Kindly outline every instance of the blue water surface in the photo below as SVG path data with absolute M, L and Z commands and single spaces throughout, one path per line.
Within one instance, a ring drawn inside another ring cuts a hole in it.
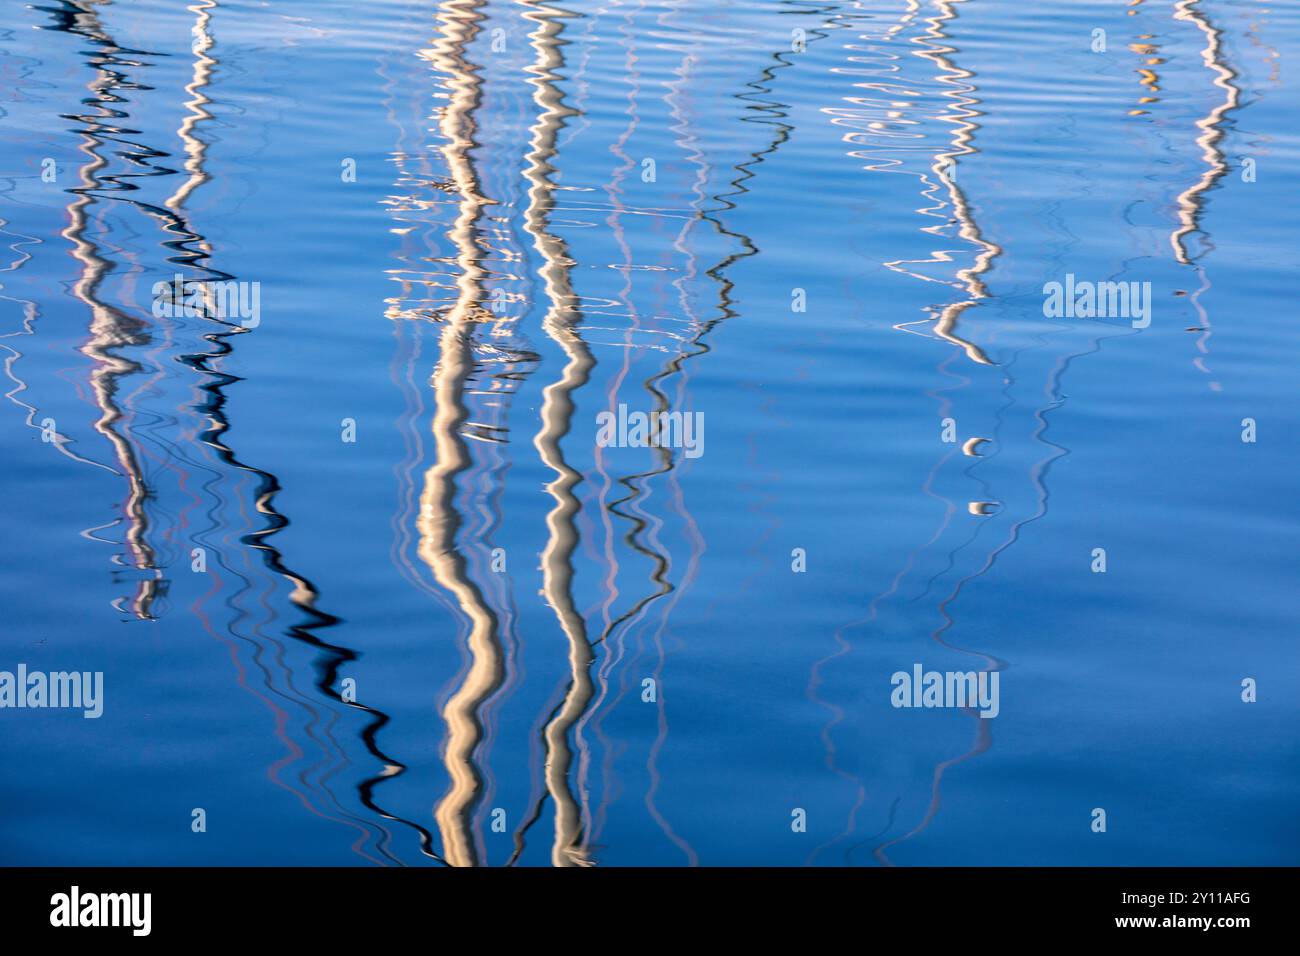
M 937 0 L 708 2 L 48 0 L 0 5 L 0 446 L 4 543 L 0 553 L 0 670 L 103 672 L 104 712 L 0 707 L 0 864 L 708 865 L 1248 865 L 1300 863 L 1297 612 L 1300 522 L 1297 292 L 1300 6 L 1247 0 Z M 891 674 L 923 669 L 998 675 L 999 713 L 892 706 Z M 1045 315 L 1045 286 L 1068 279 L 1145 288 L 1149 317 Z M 177 278 L 257 289 L 258 315 L 165 314 L 154 289 Z M 601 415 L 620 410 L 698 422 L 694 447 L 605 441 Z

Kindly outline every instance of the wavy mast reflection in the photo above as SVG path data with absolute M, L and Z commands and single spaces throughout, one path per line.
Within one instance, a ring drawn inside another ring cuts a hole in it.
M 320 593 L 307 578 L 287 566 L 280 551 L 270 543 L 270 538 L 290 522 L 273 504 L 280 485 L 276 476 L 240 462 L 224 437 L 231 427 L 222 387 L 237 379 L 214 368 L 232 349 L 226 337 L 243 332 L 242 328 L 203 337 L 220 347 L 212 352 L 183 356 L 186 363 L 212 377 L 201 389 L 209 394 L 207 434 L 199 435 L 203 445 L 215 452 L 219 463 L 236 467 L 236 480 L 242 487 L 241 473 L 254 477 L 253 507 L 270 526 L 259 528 L 245 509 L 241 494 L 235 496 L 249 531 L 239 541 L 288 585 L 287 599 L 306 617 L 306 622 L 287 626 L 286 635 L 317 652 L 315 689 L 329 702 L 367 715 L 368 723 L 359 734 L 371 756 L 386 764 L 392 762 L 375 746 L 374 734 L 389 718 L 368 706 L 345 700 L 335 688 L 341 666 L 356 659 L 355 651 L 322 641 L 314 631 L 338 625 L 339 619 L 316 608 Z M 258 656 L 256 660 L 269 695 L 254 692 L 277 714 L 278 734 L 286 745 L 287 755 L 270 769 L 269 776 L 279 784 L 281 771 L 304 756 L 301 746 L 286 733 L 288 714 L 270 698 L 275 696 L 306 712 L 301 732 L 320 750 L 319 762 L 297 773 L 299 788 L 293 788 L 303 806 L 314 814 L 345 824 L 359 832 L 351 850 L 369 862 L 382 862 L 368 853 L 365 845 L 372 840 L 384 861 L 399 862 L 389 849 L 391 835 L 383 825 L 363 820 L 342 806 L 328 781 L 352 761 L 333 733 L 339 722 L 339 712 L 329 705 L 322 709 L 295 688 L 294 675 L 277 639 L 262 635 L 254 624 L 253 636 L 275 648 L 280 674 L 274 676 Z M 198 134 L 201 124 L 213 122 L 207 91 L 218 65 L 211 26 L 215 0 L 204 0 L 186 8 L 195 15 L 191 47 L 194 60 L 185 113 L 177 133 L 185 148 L 187 178 L 164 203 L 179 216 L 190 197 L 210 178 L 205 167 L 209 142 Z M 243 586 L 226 600 L 233 611 L 240 594 L 251 591 L 252 580 L 231 569 Z M 267 601 L 273 589 L 269 583 L 259 601 L 270 624 L 277 617 Z M 193 241 L 205 263 L 212 253 L 208 241 L 196 233 Z M 202 608 L 207 595 L 192 606 L 210 632 L 219 637 Z M 308 794 L 318 789 L 328 808 L 318 809 Z M 362 785 L 361 803 L 376 811 Z M 229 566 L 218 548 L 218 566 Z M 214 515 L 211 530 L 221 527 Z M 222 586 L 218 577 L 211 595 Z
M 151 619 L 153 605 L 163 586 L 162 572 L 149 539 L 149 520 L 144 504 L 150 494 L 140 457 L 120 426 L 126 416 L 116 401 L 122 378 L 141 372 L 140 363 L 119 354 L 119 350 L 148 343 L 151 339 L 146 322 L 104 302 L 99 290 L 112 268 L 89 233 L 89 213 L 97 201 L 96 190 L 119 186 L 114 177 L 98 178 L 109 162 L 100 152 L 103 135 L 111 136 L 118 131 L 103 121 L 122 114 L 111 106 L 117 99 L 112 90 L 127 83 L 117 68 L 135 65 L 106 33 L 96 11 L 71 3 L 58 13 L 67 13 L 67 22 L 53 28 L 77 34 L 94 43 L 96 51 L 87 59 L 96 76 L 86 87 L 91 96 L 84 102 L 98 110 L 97 115 L 68 115 L 63 117 L 83 124 L 79 149 L 87 157 L 78 174 L 80 185 L 67 190 L 72 197 L 67 207 L 68 225 L 61 234 L 73 244 L 72 255 L 81 265 L 81 274 L 72 287 L 73 295 L 85 304 L 91 314 L 90 337 L 80 350 L 95 363 L 90 375 L 90 388 L 101 413 L 93 428 L 109 442 L 129 488 L 123 507 L 127 546 L 137 570 L 144 572 L 131 603 L 136 618 Z
M 1204 36 L 1206 44 L 1201 53 L 1202 62 L 1214 75 L 1214 85 L 1223 91 L 1223 101 L 1213 107 L 1207 115 L 1195 123 L 1200 133 L 1196 141 L 1202 152 L 1202 159 L 1207 167 L 1200 179 L 1177 197 L 1180 225 L 1169 237 L 1177 261 L 1188 265 L 1193 259 L 1187 248 L 1186 237 L 1200 230 L 1199 221 L 1204 207 L 1204 196 L 1230 169 L 1220 144 L 1226 135 L 1225 121 L 1228 113 L 1240 105 L 1240 91 L 1233 81 L 1237 79 L 1237 73 L 1225 63 L 1222 52 L 1222 34 L 1199 9 L 1200 0 L 1180 0 L 1175 5 L 1175 20 L 1191 20 Z
M 124 129 L 101 122 L 103 118 L 126 119 L 124 92 L 151 88 L 131 82 L 124 68 L 147 66 L 149 53 L 118 47 L 93 10 L 81 3 L 66 3 L 56 11 L 53 29 L 88 39 L 97 48 L 89 61 L 97 72 L 88 103 L 98 106 L 101 116 L 67 117 L 86 124 L 81 149 L 89 156 L 70 204 L 68 237 L 84 270 L 73 293 L 92 310 L 92 339 L 85 349 L 100 363 L 90 375 L 104 416 L 100 422 L 132 479 L 133 502 L 127 508 L 137 546 L 150 549 L 148 506 L 155 496 L 140 467 L 140 453 L 130 432 L 113 427 L 126 416 L 116 403 L 120 379 L 143 369 L 140 363 L 118 356 L 116 350 L 150 344 L 149 324 L 107 304 L 99 290 L 116 265 L 104 255 L 89 232 L 87 210 L 100 199 L 111 199 L 156 221 L 167 237 L 161 242 L 173 267 L 201 268 L 212 279 L 235 278 L 206 264 L 210 252 L 205 239 L 190 227 L 182 212 L 186 190 L 159 205 L 132 197 L 131 177 L 172 175 L 175 171 L 149 162 L 167 153 L 121 139 Z M 238 379 L 213 367 L 232 350 L 227 338 L 245 331 L 237 328 L 199 336 L 215 349 L 196 353 L 176 352 L 172 339 L 185 328 L 164 326 L 161 344 L 153 353 L 157 382 L 164 376 L 163 358 L 171 358 L 198 375 L 199 403 L 178 408 L 181 413 L 197 412 L 205 423 L 197 434 L 201 446 L 214 451 L 220 471 L 197 464 L 213 477 L 204 486 L 214 497 L 211 528 L 219 527 L 218 511 L 224 503 L 220 485 L 253 477 L 256 488 L 251 504 L 271 526 L 249 529 L 239 543 L 260 555 L 263 564 L 291 584 L 290 600 L 309 617 L 307 623 L 288 627 L 289 636 L 321 653 L 316 687 L 325 697 L 339 700 L 332 688 L 339 665 L 355 656 L 348 650 L 324 643 L 312 631 L 338 621 L 314 608 L 315 591 L 306 579 L 287 568 L 268 538 L 288 522 L 271 503 L 280 486 L 273 476 L 240 462 L 221 436 L 229 429 L 223 389 Z M 229 647 L 242 684 L 276 713 L 276 731 L 288 755 L 267 772 L 272 782 L 294 793 L 310 812 L 351 827 L 361 834 L 352 849 L 371 861 L 361 845 L 373 835 L 372 827 L 341 808 L 325 782 L 348 758 L 329 734 L 335 719 L 333 712 L 317 735 L 322 719 L 315 706 L 293 688 L 293 676 L 281 653 L 262 655 L 262 641 L 279 648 L 278 641 L 260 635 L 254 623 L 253 636 L 240 638 L 258 649 L 254 656 L 265 690 L 249 687 L 235 646 L 224 631 L 239 637 L 237 624 L 250 615 L 234 602 L 252 587 L 251 580 L 234 571 L 244 586 L 226 599 L 234 616 L 226 629 L 216 630 L 202 609 L 203 601 L 221 589 L 220 568 L 230 568 L 220 549 L 216 548 L 213 588 L 192 607 L 206 629 Z M 307 779 L 317 768 L 302 770 L 294 784 L 284 780 L 278 771 L 303 756 L 303 747 L 290 736 L 288 714 L 276 697 L 302 712 L 301 731 L 334 765 L 313 782 Z M 187 91 L 197 99 L 186 106 L 192 123 L 182 125 L 181 140 L 193 148 L 202 141 L 195 133 L 199 120 L 209 117 L 201 91 L 209 81 L 216 60 L 207 58 Z M 128 146 L 136 166 L 147 172 L 104 173 L 109 160 L 99 151 L 107 141 Z M 164 467 L 177 475 L 182 489 L 192 484 L 184 466 L 192 463 L 180 445 L 168 443 Z M 195 55 L 211 46 L 208 4 L 197 10 Z M 147 615 L 161 589 L 146 580 L 134 604 L 138 615 Z M 203 182 L 203 147 L 197 147 L 191 182 Z M 318 807 L 308 793 L 314 788 L 340 815 Z M 101 207 L 99 235 L 109 236 L 105 207 Z M 258 602 L 273 619 L 267 590 Z M 282 662 L 278 677 L 266 665 L 268 659 Z M 135 403 L 146 393 L 141 387 L 130 398 Z M 236 491 L 234 499 L 244 513 L 244 501 Z M 200 531 L 194 538 L 210 544 Z
M 432 377 L 435 407 L 431 425 L 437 458 L 426 474 L 417 523 L 419 532 L 418 552 L 439 585 L 453 596 L 470 629 L 465 642 L 471 659 L 460 686 L 444 704 L 442 715 L 448 729 L 443 754 L 451 786 L 434 811 L 447 862 L 455 866 L 474 866 L 481 860 L 481 848 L 472 827 L 471 811 L 482 790 L 482 775 L 473 757 L 484 735 L 478 709 L 503 680 L 504 667 L 497 616 L 468 572 L 468 563 L 459 546 L 458 533 L 464 521 L 455 506 L 458 478 L 473 465 L 461 428 L 469 417 L 463 394 L 474 372 L 473 323 L 491 315 L 483 307 L 487 272 L 481 265 L 476 226 L 486 199 L 469 153 L 475 144 L 475 113 L 482 100 L 482 80 L 464 52 L 480 31 L 484 4 L 475 0 L 452 0 L 439 6 L 439 35 L 425 55 L 446 78 L 450 96 L 438 116 L 438 129 L 446 141 L 442 149 L 457 199 L 457 215 L 450 231 L 459 271 L 454 302 L 441 318 L 438 362 Z
M 989 296 L 982 278 L 1004 250 L 984 237 L 966 194 L 957 182 L 957 158 L 977 152 L 972 142 L 980 126 L 975 74 L 956 65 L 949 55 L 956 52 L 946 33 L 947 25 L 957 17 L 956 0 L 936 0 L 937 13 L 921 18 L 922 26 L 912 35 L 906 34 L 920 12 L 920 4 L 912 1 L 898 22 L 885 27 L 878 39 L 889 45 L 899 40 L 922 47 L 908 52 L 938 67 L 934 79 L 943 109 L 932 114 L 935 121 L 953 126 L 948 142 L 934 149 L 929 168 L 933 182 L 925 172 L 910 173 L 922 182 L 922 195 L 938 204 L 917 209 L 919 215 L 941 221 L 920 230 L 928 236 L 947 235 L 951 223 L 957 224 L 959 236 L 977 248 L 971 266 L 959 268 L 952 280 L 937 279 L 912 267 L 952 262 L 952 253 L 939 249 L 923 259 L 885 261 L 883 266 L 920 280 L 950 284 L 966 292 L 966 299 L 929 309 L 934 335 L 960 348 L 960 354 L 979 366 L 994 365 L 983 349 L 955 332 L 960 314 Z M 859 67 L 853 72 L 898 75 L 888 80 L 869 80 L 855 85 L 880 96 L 851 98 L 858 109 L 827 109 L 836 124 L 856 126 L 862 131 L 846 134 L 845 140 L 865 147 L 851 151 L 851 156 L 872 160 L 866 168 L 874 172 L 907 174 L 907 154 L 915 149 L 905 141 L 925 136 L 923 132 L 905 133 L 906 128 L 922 124 L 930 113 L 904 72 L 906 57 L 882 54 L 888 65 L 884 70 Z M 913 550 L 885 589 L 870 600 L 865 616 L 840 627 L 834 634 L 835 649 L 812 666 L 806 696 L 827 709 L 830 715 L 820 734 L 828 769 L 853 787 L 854 796 L 843 832 L 812 850 L 807 862 L 812 865 L 823 851 L 854 834 L 857 816 L 869 795 L 862 777 L 838 766 L 834 730 L 846 718 L 844 709 L 818 695 L 827 667 L 853 650 L 846 632 L 875 622 L 882 602 L 897 594 L 921 554 L 945 535 L 958 508 L 932 489 L 938 473 L 957 453 L 952 449 L 935 462 L 921 488 L 925 494 L 942 502 L 944 509 L 939 524 L 927 541 Z M 947 370 L 954 356 L 949 354 L 936 366 L 939 373 L 956 379 L 956 388 L 970 384 L 970 379 Z M 967 457 L 979 458 L 979 447 L 989 439 L 971 438 L 960 449 Z M 939 417 L 948 415 L 952 401 L 940 390 L 926 393 L 940 403 Z M 988 667 L 1001 666 L 993 658 L 980 654 Z M 893 326 L 903 332 L 919 322 L 906 322 Z M 988 746 L 983 742 L 968 757 Z M 943 644 L 941 633 L 931 637 Z M 870 59 L 858 57 L 857 62 L 870 63 Z M 988 731 L 983 721 L 978 732 Z M 938 195 L 942 187 L 947 201 Z
M 547 306 L 542 321 L 543 332 L 561 349 L 566 361 L 558 379 L 543 389 L 540 427 L 533 442 L 540 458 L 555 476 L 544 487 L 555 503 L 546 517 L 548 536 L 542 555 L 543 592 L 568 644 L 569 679 L 562 698 L 543 729 L 545 786 L 555 806 L 551 861 L 554 866 L 586 866 L 592 863 L 583 841 L 584 812 L 570 784 L 573 756 L 568 737 L 594 695 L 590 670 L 594 660 L 585 620 L 573 599 L 574 555 L 579 540 L 574 519 L 581 508 L 575 490 L 582 477 L 567 461 L 560 442 L 571 429 L 575 392 L 588 382 L 595 360 L 576 328 L 583 320 L 569 274 L 573 262 L 562 240 L 549 230 L 548 218 L 555 203 L 554 166 L 558 134 L 575 111 L 566 105 L 558 84 L 564 64 L 562 34 L 566 20 L 576 14 L 536 0 L 518 0 L 534 29 L 528 35 L 536 57 L 527 70 L 538 114 L 530 132 L 530 148 L 523 173 L 529 188 L 523 226 L 541 260 L 537 273 L 542 281 Z
M 954 87 L 942 94 L 952 100 L 950 111 L 940 118 L 954 126 L 951 148 L 935 155 L 932 173 L 945 185 L 953 216 L 959 224 L 959 236 L 979 248 L 971 266 L 958 270 L 955 277 L 967 293 L 967 299 L 942 307 L 933 330 L 939 337 L 962 348 L 968 358 L 979 364 L 993 364 L 982 349 L 956 334 L 959 315 L 989 295 L 980 276 L 992 268 L 994 261 L 1003 252 L 999 245 L 985 238 L 973 215 L 965 192 L 958 186 L 956 173 L 958 157 L 976 152 L 971 143 L 979 127 L 974 118 L 980 116 L 972 72 L 957 67 L 949 57 L 956 49 L 946 44 L 945 24 L 955 19 L 958 13 L 952 4 L 966 0 L 937 0 L 939 14 L 926 19 L 926 32 L 914 41 L 928 48 L 916 52 L 918 56 L 931 60 L 941 71 L 936 77 L 937 82 Z M 935 261 L 941 261 L 946 257 L 940 252 Z M 941 206 L 933 214 L 941 215 Z M 944 227 L 931 227 L 935 232 Z
M 987 653 L 957 646 L 946 635 L 957 624 L 951 609 L 966 587 L 989 572 L 1003 553 L 1016 544 L 1027 526 L 1045 517 L 1049 511 L 1050 495 L 1048 477 L 1054 463 L 1070 454 L 1070 449 L 1048 438 L 1049 414 L 1064 405 L 1063 380 L 1074 360 L 1100 351 L 1105 339 L 1141 334 L 1135 330 L 1124 328 L 1108 333 L 1089 334 L 1084 350 L 1057 355 L 1042 388 L 1043 404 L 1033 410 L 1031 439 L 1047 448 L 1043 456 L 1030 466 L 1027 477 L 1035 497 L 1033 510 L 1012 522 L 1004 539 L 989 550 L 977 567 L 959 579 L 937 605 L 942 622 L 930 637 L 947 648 L 982 657 L 988 670 L 1000 670 L 1006 663 Z M 947 770 L 986 751 L 992 743 L 990 722 L 981 720 L 968 708 L 978 727 L 974 742 L 967 752 L 938 763 L 932 772 L 929 803 L 922 818 L 914 827 L 897 837 L 876 843 L 873 851 L 878 863 L 891 864 L 887 850 L 923 832 L 935 819 L 941 807 L 941 785 Z M 1011 392 L 1015 384 L 1013 369 L 1016 356 L 1028 350 L 1021 347 L 1005 365 L 1007 403 L 998 413 L 999 424 L 993 435 L 998 436 L 1003 414 L 1015 404 Z M 1054 260 L 1050 274 L 1057 275 L 1064 271 L 1064 250 Z M 1155 73 L 1144 76 L 1144 84 L 1153 92 L 1158 92 Z M 1072 245 L 1080 240 L 1059 222 L 1060 230 Z M 958 552 L 968 545 L 964 544 L 951 553 L 949 567 L 954 566 Z M 1040 346 L 1046 341 L 1046 333 L 1036 337 Z M 1148 49 L 1139 49 L 1140 53 L 1155 52 L 1154 44 Z M 979 465 L 978 461 L 967 470 L 970 474 Z M 1050 222 L 1055 220 L 1055 215 L 1044 217 Z M 967 543 L 973 543 L 979 531 Z M 1057 326 L 1058 331 L 1068 326 Z
M 1190 301 L 1198 316 L 1200 333 L 1195 344 L 1199 354 L 1192 363 L 1203 374 L 1212 374 L 1205 363 L 1213 330 L 1208 312 L 1200 299 L 1212 286 L 1204 265 L 1198 260 L 1214 247 L 1201 223 L 1209 193 L 1231 169 L 1221 144 L 1227 134 L 1226 122 L 1229 114 L 1240 106 L 1240 89 L 1235 83 L 1238 74 L 1226 63 L 1222 48 L 1222 33 L 1200 9 L 1200 0 L 1180 0 L 1175 6 L 1175 20 L 1191 20 L 1204 36 L 1206 45 L 1201 52 L 1202 63 L 1214 76 L 1213 83 L 1223 94 L 1223 99 L 1195 124 L 1200 133 L 1196 141 L 1206 168 L 1199 180 L 1177 197 L 1179 225 L 1171 234 L 1170 241 L 1175 257 L 1180 264 L 1193 266 L 1201 284 L 1190 294 Z M 1201 235 L 1203 250 L 1194 256 L 1188 249 L 1188 238 L 1194 235 Z M 1222 388 L 1218 381 L 1210 381 L 1210 389 L 1218 391 Z
M 775 51 L 760 77 L 734 96 L 747 107 L 739 121 L 772 128 L 773 139 L 736 166 L 730 192 L 709 196 L 706 187 L 713 171 L 692 124 L 688 82 L 700 60 L 696 52 L 686 50 L 665 95 L 675 142 L 695 169 L 689 212 L 671 245 L 685 262 L 671 285 L 690 331 L 666 336 L 668 343 L 680 343 L 660 368 L 643 382 L 652 410 L 687 409 L 689 361 L 711 351 L 704 339 L 719 323 L 738 314 L 732 305 L 726 268 L 759 251 L 749 237 L 726 228 L 720 215 L 736 207 L 735 199 L 749 191 L 745 183 L 755 175 L 755 169 L 787 140 L 793 127 L 781 121 L 787 108 L 769 98 L 775 72 L 791 66 L 790 51 Z M 606 749 L 605 794 L 594 823 L 594 838 L 598 838 L 609 805 L 613 783 L 613 749 L 600 730 L 603 715 L 627 692 L 627 680 L 611 705 L 605 705 L 609 681 L 627 653 L 625 636 L 659 605 L 651 637 L 655 651 L 654 679 L 660 685 L 667 659 L 664 640 L 674 608 L 694 581 L 706 544 L 686 504 L 679 467 L 669 448 L 654 450 L 658 467 L 618 479 L 627 493 L 615 501 L 606 501 L 610 484 L 598 453 L 598 469 L 606 480 L 599 499 L 602 511 L 628 521 L 627 546 L 650 560 L 649 590 L 625 612 L 612 620 L 609 611 L 615 593 L 613 572 L 617 566 L 610 546 L 611 573 L 605 605 L 605 627 L 597 643 L 608 646 L 599 674 L 599 694 L 590 719 Z M 633 300 L 630 278 L 637 267 L 622 218 L 637 211 L 625 206 L 619 182 L 635 163 L 622 147 L 638 123 L 637 98 L 640 88 L 630 15 L 622 32 L 627 50 L 625 65 L 630 78 L 629 127 L 611 150 L 624 161 L 607 190 L 613 212 L 607 220 L 622 251 L 625 282 L 619 298 L 632 321 L 623 336 L 624 363 L 608 389 L 607 400 L 612 408 L 618 387 L 630 372 L 633 334 L 642 329 L 641 314 Z M 665 698 L 657 697 L 657 732 L 645 761 L 649 784 L 643 800 L 652 818 L 691 866 L 698 863 L 698 853 L 672 826 L 655 801 L 662 782 L 657 762 L 669 732 Z M 668 521 L 648 508 L 656 482 L 666 483 L 668 509 L 679 518 L 689 550 L 679 582 L 672 582 L 672 551 L 661 541 Z M 704 220 L 738 249 L 702 272 L 691 238 Z M 693 308 L 691 287 L 702 274 L 717 284 L 718 317 L 703 321 Z M 819 17 L 835 7 L 791 2 L 796 12 Z M 656 15 L 661 29 L 688 8 L 682 3 Z M 820 28 L 806 30 L 809 45 L 827 36 Z M 671 399 L 661 384 L 676 377 L 675 397 Z M 665 254 L 662 268 L 671 268 L 671 256 Z M 705 209 L 706 197 L 717 205 Z M 607 540 L 613 532 L 606 522 Z
M 632 667 L 640 659 L 644 641 L 639 639 L 636 657 L 627 662 L 617 697 L 607 703 L 612 676 L 627 657 L 627 637 L 641 626 L 658 603 L 660 614 L 652 636 L 657 659 L 651 674 L 657 688 L 662 686 L 666 654 L 663 641 L 669 614 L 690 582 L 703 549 L 703 542 L 685 505 L 671 449 L 661 447 L 650 452 L 658 467 L 620 477 L 617 482 L 626 493 L 611 501 L 607 496 L 612 486 L 603 449 L 596 448 L 596 469 L 603 480 L 596 498 L 604 526 L 609 567 L 606 596 L 601 608 L 604 624 L 598 643 L 606 649 L 598 675 L 598 696 L 579 729 L 589 721 L 604 750 L 604 796 L 591 825 L 594 840 L 598 837 L 615 789 L 614 767 L 615 749 L 603 732 L 603 719 L 628 693 Z M 637 162 L 625 149 L 641 122 L 638 106 L 642 88 L 634 28 L 635 16 L 645 10 L 644 3 L 626 12 L 620 32 L 629 82 L 627 127 L 609 150 L 621 161 L 605 188 L 611 210 L 606 219 L 623 259 L 618 268 L 624 280 L 617 299 L 630 319 L 620 341 L 622 361 L 605 390 L 605 407 L 612 410 L 618 403 L 618 392 L 631 373 L 634 357 L 647 350 L 634 344 L 638 332 L 658 333 L 662 331 L 644 322 L 633 295 L 633 277 L 639 272 L 625 219 L 637 220 L 624 199 L 623 182 Z M 692 310 L 684 281 L 699 271 L 687 241 L 700 218 L 701 178 L 708 173 L 698 149 L 693 150 L 681 101 L 685 75 L 696 58 L 686 51 L 665 95 L 678 145 L 688 150 L 688 160 L 697 165 L 696 199 L 671 248 L 686 257 L 685 273 L 674 284 L 683 313 L 697 331 L 701 327 Z M 652 820 L 693 866 L 699 861 L 694 850 L 675 830 L 655 802 L 661 779 L 657 761 L 668 735 L 666 694 L 656 693 L 657 731 L 646 758 L 647 788 L 643 801 Z M 649 562 L 646 591 L 623 614 L 613 617 L 619 567 L 613 537 L 613 523 L 609 515 L 628 523 L 623 543 Z M 649 511 L 655 481 L 662 476 L 668 485 L 668 503 L 682 519 L 691 549 L 681 586 L 671 583 L 672 558 L 660 537 L 666 518 Z M 666 413 L 672 405 L 658 383 L 681 369 L 683 350 L 694 346 L 689 337 L 665 332 L 663 350 L 671 354 L 662 367 L 641 383 L 654 414 Z M 685 375 L 678 376 L 677 408 L 685 413 Z M 661 29 L 680 8 L 677 2 L 657 17 Z M 671 252 L 663 253 L 664 269 L 671 260 Z M 646 273 L 653 277 L 662 274 L 655 268 Z M 674 356 L 672 345 L 681 342 Z

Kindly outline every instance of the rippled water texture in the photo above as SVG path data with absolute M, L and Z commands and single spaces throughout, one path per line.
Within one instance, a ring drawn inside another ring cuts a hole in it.
M 0 863 L 107 864 L 667 865 L 1295 864 L 1300 856 L 1297 615 L 1297 233 L 1300 4 L 1243 0 L 1004 0 L 703 2 L 44 0 L 0 5 L 0 325 L 3 528 L 0 670 L 103 672 L 103 716 L 62 708 L 0 708 Z M 922 669 L 998 675 L 999 709 L 894 707 L 892 674 Z M 1045 286 L 1068 280 L 1148 288 L 1148 316 L 1047 314 Z M 164 308 L 174 283 L 237 283 L 257 314 Z M 601 415 L 673 412 L 697 431 L 649 448 Z

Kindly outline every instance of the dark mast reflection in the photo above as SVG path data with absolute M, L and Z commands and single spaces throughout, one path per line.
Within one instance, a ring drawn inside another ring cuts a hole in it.
M 214 44 L 208 28 L 213 2 L 189 8 L 197 13 L 194 80 L 186 89 L 192 97 L 180 134 L 190 156 L 188 181 L 162 206 L 132 197 L 134 177 L 170 175 L 177 171 L 149 161 L 166 158 L 168 153 L 130 141 L 124 93 L 151 89 L 131 80 L 126 70 L 147 66 L 151 52 L 118 47 L 88 3 L 63 0 L 57 8 L 42 8 L 54 21 L 41 29 L 75 35 L 93 45 L 86 60 L 97 72 L 85 103 L 99 110 L 96 115 L 65 115 L 81 124 L 82 150 L 88 157 L 69 208 L 70 227 L 64 233 L 74 244 L 73 254 L 84 267 L 74 292 L 92 310 L 92 339 L 85 349 L 99 364 L 92 374 L 92 386 L 104 415 L 96 426 L 111 442 L 132 484 L 126 510 L 131 529 L 127 537 L 141 567 L 155 573 L 142 583 L 133 604 L 138 616 L 149 616 L 155 600 L 165 589 L 149 538 L 148 504 L 155 497 L 141 470 L 139 451 L 129 431 L 115 427 L 127 412 L 115 401 L 123 378 L 143 371 L 139 362 L 117 354 L 119 349 L 144 347 L 153 341 L 149 323 L 105 303 L 100 289 L 115 267 L 90 235 L 88 210 L 103 200 L 125 203 L 157 222 L 165 237 L 160 244 L 173 268 L 200 270 L 199 279 L 226 281 L 236 277 L 209 265 L 210 251 L 206 239 L 189 225 L 182 208 L 186 199 L 206 178 L 203 168 L 206 144 L 194 133 L 200 121 L 209 118 L 204 90 L 218 61 L 207 53 Z M 225 503 L 218 484 L 241 486 L 246 477 L 253 478 L 252 508 L 239 510 L 262 515 L 262 527 L 252 527 L 238 539 L 264 566 L 289 583 L 289 599 L 307 620 L 287 627 L 287 635 L 317 651 L 314 684 L 320 694 L 335 703 L 344 703 L 334 688 L 340 667 L 357 657 L 352 650 L 324 642 L 315 632 L 340 620 L 316 607 L 317 591 L 307 578 L 289 568 L 270 539 L 289 522 L 273 505 L 280 486 L 274 475 L 240 461 L 224 437 L 232 425 L 226 413 L 226 388 L 240 379 L 216 368 L 233 349 L 231 339 L 247 330 L 229 325 L 226 330 L 201 334 L 209 350 L 173 356 L 198 376 L 199 402 L 189 407 L 205 424 L 197 438 L 225 468 L 204 485 L 215 496 L 210 516 L 216 529 L 216 513 Z M 237 661 L 242 685 L 283 717 L 278 698 L 304 710 L 303 732 L 314 740 L 328 760 L 331 749 L 346 764 L 347 756 L 329 734 L 337 716 L 330 707 L 325 721 L 315 704 L 295 692 L 292 672 L 280 654 L 255 654 L 264 681 L 261 691 L 244 682 L 244 666 Z M 381 846 L 389 839 L 382 826 L 361 820 L 341 808 L 322 777 L 312 784 L 304 771 L 293 784 L 271 769 L 271 780 L 294 793 L 313 812 L 357 829 L 363 835 L 353 850 L 370 859 L 360 845 L 378 830 Z M 252 581 L 235 570 L 217 548 L 216 566 L 232 572 L 243 586 L 225 602 L 235 616 L 221 633 L 212 627 L 199 599 L 193 608 L 206 628 L 227 645 L 243 612 L 232 601 L 252 589 Z M 147 173 L 103 174 L 109 161 L 101 151 L 108 144 L 130 150 L 126 156 Z M 346 704 L 367 712 L 372 720 L 361 736 L 373 757 L 391 763 L 374 745 L 374 733 L 388 719 L 367 707 Z M 277 732 L 290 755 L 277 766 L 290 762 L 303 748 L 287 736 L 287 722 L 277 719 Z M 307 791 L 314 787 L 344 818 L 316 808 Z M 188 464 L 182 447 L 174 446 L 170 458 Z M 239 638 L 256 646 L 275 640 L 259 636 Z M 267 670 L 267 660 L 279 661 L 279 677 Z

